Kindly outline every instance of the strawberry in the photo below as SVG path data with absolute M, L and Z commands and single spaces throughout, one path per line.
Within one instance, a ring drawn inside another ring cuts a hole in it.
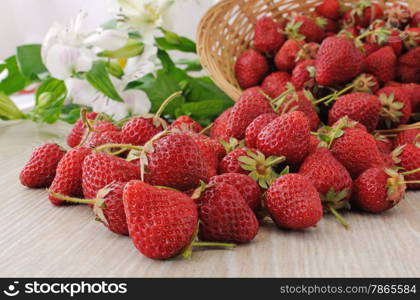
M 226 155 L 220 162 L 218 168 L 220 174 L 227 173 L 229 173 L 248 174 L 249 172 L 241 167 L 241 162 L 237 159 L 242 156 L 247 156 L 247 150 L 243 148 L 239 148 L 234 150 Z
M 83 145 L 83 147 L 92 148 L 94 148 L 101 145 L 110 143 L 114 144 L 118 144 L 122 142 L 122 136 L 121 131 L 110 130 L 108 131 L 94 132 L 88 137 L 86 141 Z
M 272 19 L 268 17 L 262 17 L 257 20 L 254 31 L 253 45 L 256 50 L 260 52 L 266 52 L 270 53 L 274 52 L 281 47 L 285 40 L 285 38 L 282 32 L 279 24 Z
M 407 83 L 420 83 L 420 67 L 417 67 L 403 64 L 399 64 L 397 70 L 397 75 L 402 82 Z
M 377 79 L 374 75 L 365 73 L 361 73 L 358 77 L 354 79 L 352 83 L 353 87 L 353 92 L 361 92 L 365 93 L 374 94 L 379 88 L 379 83 Z
M 65 196 L 50 191 L 51 195 L 56 198 L 71 203 L 87 204 L 95 206 L 93 209 L 97 220 L 101 222 L 111 231 L 118 234 L 128 235 L 128 230 L 123 203 L 123 190 L 126 184 L 122 182 L 113 182 L 99 191 L 94 199 L 82 199 Z
M 412 112 L 411 104 L 410 100 L 401 88 L 397 87 L 385 87 L 375 92 L 381 102 L 382 108 L 380 115 L 381 117 L 380 121 L 385 124 L 388 128 L 395 127 L 402 124 L 406 124 L 410 117 Z
M 138 180 L 133 180 L 126 185 L 123 192 L 123 200 L 130 237 L 135 247 L 144 255 L 150 258 L 159 259 L 167 259 L 175 256 L 179 254 L 188 247 L 193 239 L 198 223 L 198 215 L 196 206 L 191 198 L 179 192 L 167 189 L 154 187 Z
M 285 156 L 288 163 L 293 164 L 298 164 L 307 154 L 309 149 L 310 133 L 309 121 L 303 112 L 299 111 L 294 111 L 281 116 L 271 122 L 258 134 L 257 141 L 257 149 L 268 156 L 272 155 L 280 157 L 281 156 Z
M 389 46 L 385 46 L 387 47 L 383 47 L 369 55 L 365 60 L 365 68 L 364 66 L 365 71 L 374 75 L 382 84 L 389 81 L 394 80 L 396 73 L 396 67 L 397 59 L 392 48 Z
M 323 215 L 320 197 L 316 189 L 308 179 L 301 175 L 297 174 L 286 174 L 277 179 L 270 187 L 267 192 L 264 204 L 266 208 L 273 220 L 279 227 L 298 230 L 314 226 L 319 222 Z
M 50 191 L 63 195 L 73 197 L 79 197 L 83 196 L 82 181 L 82 168 L 84 159 L 90 154 L 92 150 L 87 148 L 81 147 L 76 147 L 68 151 L 62 158 L 58 164 L 56 171 L 56 175 L 50 187 Z M 55 197 L 49 194 L 49 199 L 53 205 L 60 206 L 66 204 L 66 202 Z
M 240 87 L 244 89 L 259 85 L 263 79 L 269 71 L 269 65 L 266 58 L 260 54 L 256 51 L 251 49 L 252 50 L 248 50 L 239 56 L 235 64 L 235 75 L 237 80 Z
M 190 135 L 183 133 L 170 133 L 151 142 L 153 150 L 147 154 L 146 171 L 145 178 L 148 183 L 155 185 L 171 187 L 182 191 L 197 187 L 201 180 L 207 182 L 208 180 L 208 167 L 202 159 L 200 149 L 194 140 Z
M 297 41 L 290 39 L 283 44 L 283 45 L 277 53 L 274 60 L 276 66 L 279 71 L 288 72 L 292 71 L 296 64 L 296 57 L 299 52 L 303 47 L 304 43 L 303 41 Z
M 256 139 L 260 131 L 267 125 L 276 118 L 278 117 L 278 114 L 274 113 L 269 113 L 263 114 L 254 119 L 248 126 L 246 129 L 245 135 L 245 139 L 246 145 L 249 148 L 255 148 L 256 146 Z
M 402 34 L 402 35 L 404 38 L 404 45 L 406 49 L 410 49 L 417 46 L 420 46 L 420 28 L 407 28 Z
M 67 142 L 68 146 L 73 148 L 79 145 L 82 141 L 82 139 L 85 134 L 86 128 L 84 123 L 83 122 L 82 118 L 78 119 L 80 120 L 77 120 L 68 136 L 67 137 Z M 93 120 L 99 115 L 95 112 L 90 112 L 86 114 L 86 118 L 89 120 Z
M 374 20 L 382 18 L 383 14 L 382 8 L 377 4 L 370 1 L 363 0 L 358 2 L 354 8 L 345 12 L 343 18 L 346 24 L 354 24 L 363 27 L 368 27 L 370 23 Z
M 363 66 L 363 56 L 359 50 L 356 47 L 353 42 L 345 38 L 339 37 L 328 37 L 323 41 L 317 54 L 315 67 L 316 69 L 316 82 L 321 85 L 327 86 L 346 82 L 351 79 L 360 74 Z
M 350 209 L 349 201 L 352 193 L 352 180 L 349 173 L 341 163 L 337 161 L 328 149 L 324 147 L 321 147 L 316 149 L 313 153 L 307 156 L 301 165 L 298 173 L 308 179 L 318 191 L 322 201 L 326 210 L 331 211 L 336 215 L 336 210 L 344 208 Z M 342 225 L 346 226 L 347 225 L 344 221 Z M 339 216 L 339 220 L 343 220 Z
M 244 139 L 246 129 L 251 122 L 257 117 L 262 114 L 268 113 L 272 113 L 273 110 L 269 102 L 263 94 L 261 93 L 259 88 L 255 88 L 244 91 L 238 101 L 233 108 L 231 112 L 227 121 L 226 131 L 228 135 L 234 137 L 239 140 Z
M 266 77 L 262 83 L 261 87 L 265 93 L 273 99 L 277 97 L 281 94 L 287 89 L 286 85 L 290 80 L 290 76 L 288 73 L 284 72 L 274 72 Z
M 410 50 L 401 56 L 400 56 L 398 61 L 400 65 L 406 65 L 411 67 L 415 67 L 419 68 L 420 66 L 420 46 L 412 48 Z
M 326 23 L 324 28 L 326 32 L 326 36 L 332 36 L 336 34 L 340 29 L 339 23 L 335 20 L 330 19 L 328 18 L 324 18 Z
M 420 11 L 419 11 L 415 13 L 414 14 L 412 17 L 410 24 L 411 27 L 420 27 Z
M 376 44 L 364 44 L 362 47 L 362 54 L 366 57 L 367 57 L 374 52 L 381 48 L 378 44 L 374 43 Z
M 375 139 L 368 133 L 366 131 L 350 127 L 342 127 L 339 120 L 338 125 L 334 126 L 330 132 L 331 136 L 329 143 L 331 145 L 330 149 L 335 158 L 344 165 L 354 179 L 369 168 L 382 167 L 383 163 L 382 157 L 377 147 Z M 344 118 L 340 120 L 343 122 Z
M 308 91 L 299 91 L 297 92 L 291 87 L 288 92 L 290 92 L 286 96 L 278 98 L 273 104 L 276 112 L 283 114 L 294 111 L 300 111 L 304 113 L 308 119 L 311 130 L 316 130 L 320 122 L 319 117 L 312 102 L 314 96 Z
M 289 37 L 289 39 L 292 38 L 296 40 L 305 40 L 308 42 L 317 42 L 315 43 L 321 42 L 325 35 L 325 32 L 323 28 L 324 23 L 318 19 L 319 20 L 315 20 L 307 16 L 302 15 L 291 18 L 287 24 L 285 30 L 286 33 Z
M 384 12 L 384 15 L 387 22 L 391 26 L 397 28 L 403 28 L 410 20 L 411 14 L 409 9 L 405 6 L 398 3 L 395 3 L 391 6 L 386 8 Z
M 313 153 L 318 149 L 320 142 L 320 140 L 315 136 L 311 135 L 310 140 L 308 155 L 312 154 Z
M 226 139 L 228 138 L 227 133 L 227 121 L 233 108 L 231 107 L 223 112 L 219 117 L 217 117 L 213 124 L 213 125 L 210 130 L 210 137 L 215 140 Z
M 213 177 L 213 176 L 217 175 L 218 167 L 219 163 L 219 159 L 225 155 L 225 150 L 223 146 L 217 141 L 213 140 L 205 135 L 195 134 L 191 133 L 190 135 L 197 145 L 200 151 L 201 157 L 207 168 L 208 172 L 207 178 Z
M 420 141 L 415 144 L 407 144 L 401 149 L 401 153 L 398 157 L 400 161 L 399 166 L 403 168 L 404 172 L 417 171 L 413 173 L 405 175 L 405 179 L 408 180 L 407 185 L 408 189 L 420 189 Z
M 84 198 L 90 199 L 95 198 L 97 192 L 112 182 L 127 182 L 131 180 L 140 178 L 140 168 L 133 164 L 121 158 L 103 153 L 93 153 L 86 157 L 83 163 L 83 169 L 82 185 Z
M 340 0 L 325 0 L 315 8 L 316 12 L 321 16 L 334 20 L 338 20 L 340 18 L 341 12 L 340 14 L 341 6 Z
M 404 177 L 397 173 L 397 172 L 390 169 L 378 168 L 371 168 L 364 171 L 354 182 L 354 195 L 353 199 L 355 204 L 360 208 L 365 211 L 373 213 L 378 213 L 390 209 L 400 202 L 405 193 L 406 185 L 399 183 L 404 181 Z
M 368 131 L 373 131 L 377 126 L 379 119 L 379 114 L 381 110 L 381 104 L 377 96 L 365 93 L 355 92 L 357 93 L 352 93 L 341 96 L 336 100 L 332 108 L 329 112 L 328 117 L 329 124 L 331 125 L 338 121 L 341 117 L 347 116 L 353 120 L 365 125 Z
M 258 231 L 259 226 L 258 221 L 255 215 L 244 199 L 240 192 L 233 186 L 229 184 L 217 182 L 204 190 L 196 201 L 198 207 L 200 222 L 199 236 L 201 240 L 241 243 L 246 243 L 252 241 L 255 237 Z
M 154 136 L 162 131 L 164 127 L 162 126 L 163 124 L 156 122 L 154 118 L 150 117 L 144 118 L 146 117 L 136 117 L 131 119 L 122 127 L 121 134 L 121 141 L 123 144 L 144 145 L 148 141 Z
M 30 188 L 37 188 L 46 187 L 50 186 L 56 174 L 56 169 L 59 162 L 66 153 L 59 145 L 50 143 L 48 143 L 36 148 L 32 153 L 28 161 L 23 168 L 20 174 L 20 180 L 21 184 Z
M 227 173 L 215 176 L 210 179 L 209 184 L 225 183 L 233 186 L 237 189 L 244 199 L 248 205 L 252 210 L 259 208 L 260 204 L 260 200 L 261 190 L 257 183 L 248 176 L 243 174 L 233 173 Z
M 315 73 L 316 75 L 315 66 L 315 60 L 307 60 L 297 64 L 295 68 L 293 69 L 291 78 L 291 82 L 298 91 L 304 89 L 312 90 L 312 89 L 315 85 Z
M 190 117 L 188 116 L 180 116 L 171 124 L 170 128 L 174 128 L 178 129 L 182 131 L 189 131 L 197 133 L 201 132 L 204 128 L 197 122 Z
M 394 143 L 395 147 L 401 146 L 407 144 L 413 144 L 420 143 L 420 129 L 408 129 L 410 130 L 405 130 L 400 132 L 396 137 Z
M 389 154 L 393 151 L 394 145 L 393 146 L 393 141 L 391 140 L 387 137 L 383 135 L 377 134 L 375 134 L 374 137 L 378 148 L 381 153 L 384 153 Z

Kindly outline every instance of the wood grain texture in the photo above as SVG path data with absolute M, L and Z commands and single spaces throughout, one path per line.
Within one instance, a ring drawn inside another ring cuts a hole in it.
M 420 193 L 408 193 L 406 199 L 394 209 L 380 215 L 371 215 L 360 213 L 349 213 L 345 215 L 351 225 L 348 231 L 339 226 L 332 216 L 326 216 L 316 228 L 301 232 L 282 231 L 271 224 L 263 226 L 255 241 L 232 250 L 196 250 L 191 260 L 154 261 L 144 257 L 133 247 L 129 238 L 112 234 L 93 218 L 91 210 L 85 206 L 58 208 L 50 205 L 45 190 L 30 190 L 22 187 L 18 181 L 18 175 L 32 148 L 48 141 L 57 141 L 63 143 L 69 125 L 37 126 L 29 122 L 22 122 L 0 127 L 0 187 L 2 197 L 0 203 L 0 276 L 51 277 L 313 277 L 420 277 Z

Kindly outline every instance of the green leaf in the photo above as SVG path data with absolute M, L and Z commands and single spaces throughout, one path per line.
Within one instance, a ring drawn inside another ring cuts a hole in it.
M 37 122 L 42 122 L 50 124 L 55 123 L 59 118 L 62 112 L 63 106 L 65 100 L 67 95 L 67 91 L 65 86 L 64 81 L 53 78 L 49 78 L 41 84 L 38 88 L 36 92 L 36 106 L 30 114 L 31 119 Z
M 163 72 L 158 72 L 158 76 L 152 78 L 149 76 L 146 81 L 139 85 L 137 88 L 143 90 L 148 96 L 152 104 L 151 112 L 156 112 L 165 99 L 166 99 L 175 92 L 180 91 L 180 88 L 176 80 L 169 75 Z M 177 108 L 185 102 L 185 97 L 181 96 L 172 101 L 167 107 L 164 112 L 163 115 L 169 114 L 173 116 Z
M 96 89 L 101 92 L 108 97 L 116 101 L 123 102 L 123 100 L 118 93 L 115 88 L 111 80 L 107 71 L 107 63 L 104 61 L 97 61 L 94 62 L 91 70 L 86 74 L 86 78 L 89 83 Z
M 195 53 L 196 53 L 196 46 L 195 42 L 185 37 L 180 36 L 173 32 L 162 29 L 160 30 L 164 33 L 164 37 L 160 37 L 155 39 L 156 42 L 159 48 L 163 50 L 176 50 L 184 52 Z
M 129 58 L 141 55 L 143 53 L 144 49 L 144 44 L 141 42 L 135 39 L 129 39 L 126 45 L 119 49 L 111 51 L 109 50 L 103 51 L 98 54 L 98 56 L 103 57 L 118 59 L 125 58 Z
M 62 111 L 60 116 L 60 120 L 64 121 L 68 123 L 73 124 L 80 118 L 80 113 L 82 106 L 75 104 L 69 104 L 62 107 Z
M 25 119 L 27 117 L 26 116 L 16 105 L 7 95 L 2 92 L 0 92 L 0 119 L 9 120 Z
M 31 81 L 29 79 L 22 75 L 17 64 L 16 56 L 13 56 L 6 59 L 3 64 L 0 64 L 0 73 L 7 69 L 8 71 L 8 75 L 5 79 L 0 82 L 0 91 L 5 93 L 6 95 L 10 95 L 22 90 L 28 85 L 29 85 Z
M 208 119 L 212 119 L 218 116 L 224 111 L 233 105 L 233 102 L 230 103 L 224 100 L 205 100 L 205 101 L 185 103 L 180 108 L 176 113 L 176 117 L 183 115 L 188 115 L 200 122 Z
M 233 101 L 211 81 L 211 79 L 207 77 L 197 78 L 191 78 L 186 81 L 186 86 L 184 90 L 188 102 L 193 102 L 207 100 L 211 100 L 218 99 L 223 100 L 229 103 L 233 103 Z
M 176 61 L 177 66 L 178 65 L 185 66 L 184 71 L 189 72 L 201 71 L 203 68 L 199 60 L 197 59 L 180 59 Z
M 190 78 L 185 71 L 178 68 L 177 68 L 175 64 L 167 52 L 159 49 L 157 55 L 162 65 L 162 69 L 158 71 L 158 73 L 162 73 L 163 72 L 169 75 L 175 80 L 178 82 L 189 79 Z
M 33 44 L 31 45 L 25 45 L 17 47 L 17 52 L 16 56 L 18 65 L 20 70 L 23 75 L 29 78 L 37 78 L 38 75 L 47 72 L 47 70 L 43 63 L 41 55 L 41 45 L 37 44 Z

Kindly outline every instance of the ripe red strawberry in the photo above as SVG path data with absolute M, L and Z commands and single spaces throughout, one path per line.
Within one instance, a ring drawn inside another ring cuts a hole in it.
M 404 177 L 397 173 L 397 172 L 390 169 L 378 168 L 370 168 L 362 173 L 354 182 L 354 195 L 353 199 L 355 204 L 360 208 L 365 211 L 373 213 L 378 213 L 390 209 L 400 202 L 404 196 L 406 187 L 405 184 L 400 184 L 398 183 L 404 181 Z
M 171 133 L 160 138 L 153 142 L 153 151 L 147 154 L 147 162 L 145 178 L 148 183 L 155 185 L 171 187 L 182 191 L 197 187 L 201 181 L 208 182 L 208 167 L 202 159 L 200 150 L 193 138 L 187 134 L 181 133 Z
M 68 146 L 73 148 L 77 146 L 81 143 L 82 139 L 85 134 L 86 128 L 84 124 L 82 119 L 78 119 L 80 120 L 77 120 L 68 136 L 67 137 L 67 142 Z M 93 120 L 99 115 L 95 112 L 90 112 L 86 114 L 86 118 L 89 120 Z
M 229 153 L 220 161 L 218 169 L 220 174 L 227 173 L 229 173 L 248 174 L 249 172 L 241 167 L 241 162 L 237 159 L 242 156 L 247 156 L 247 150 L 246 150 L 242 148 L 238 148 Z
M 305 42 L 301 41 L 297 41 L 290 39 L 283 44 L 283 45 L 277 53 L 275 57 L 275 64 L 277 68 L 279 71 L 288 72 L 292 71 L 296 64 L 296 58 L 297 54 L 302 48 Z
M 245 136 L 245 131 L 248 125 L 257 117 L 262 114 L 274 112 L 269 102 L 266 97 L 261 94 L 259 88 L 256 88 L 247 90 L 243 93 L 238 101 L 233 108 L 231 112 L 227 121 L 226 131 L 228 136 L 233 137 L 239 140 L 243 139 Z
M 402 34 L 404 38 L 404 46 L 408 49 L 410 49 L 417 46 L 420 46 L 420 28 L 407 28 Z
M 285 40 L 283 33 L 281 33 L 281 29 L 279 24 L 272 19 L 268 17 L 262 17 L 257 20 L 254 31 L 253 45 L 255 50 L 262 52 L 266 52 L 270 53 L 274 52 L 281 47 Z
M 290 80 L 290 76 L 288 73 L 284 72 L 274 72 L 266 77 L 262 83 L 261 87 L 265 93 L 269 96 L 274 99 L 275 98 L 282 94 L 287 88 L 287 84 Z
M 118 144 L 122 142 L 122 136 L 121 131 L 110 130 L 110 131 L 95 132 L 91 134 L 83 145 L 83 147 L 94 148 L 101 145 L 111 143 Z
M 142 146 L 154 136 L 162 131 L 163 127 L 161 123 L 157 122 L 152 116 L 146 118 L 144 117 L 139 117 L 133 118 L 126 123 L 122 128 L 121 133 L 121 142 L 124 144 L 129 144 Z
M 252 241 L 258 232 L 259 225 L 256 216 L 248 205 L 239 191 L 232 185 L 224 183 L 214 183 L 214 185 L 204 190 L 201 194 L 199 198 L 195 200 L 198 205 L 200 224 L 199 235 L 201 240 L 240 243 L 246 243 Z
M 412 108 L 412 111 L 416 113 L 420 112 L 420 84 L 413 83 L 409 83 L 407 84 L 402 84 L 401 86 L 402 90 L 406 93 L 406 95 L 410 100 Z
M 348 81 L 361 73 L 363 62 L 363 56 L 359 49 L 357 49 L 353 42 L 345 38 L 339 37 L 327 37 L 322 43 L 317 55 L 315 69 L 316 67 L 316 81 L 319 85 L 330 86 L 335 84 L 344 83 Z
M 346 24 L 354 24 L 363 27 L 368 27 L 371 22 L 377 19 L 382 18 L 383 14 L 383 10 L 378 4 L 367 1 L 359 1 L 353 9 L 346 11 L 343 17 Z
M 287 35 L 291 38 L 298 40 L 305 40 L 308 42 L 317 42 L 315 43 L 321 42 L 325 35 L 325 32 L 322 26 L 326 24 L 320 23 L 318 24 L 317 20 L 315 20 L 307 16 L 301 15 L 292 18 L 286 26 L 285 31 Z
M 253 179 L 243 174 L 233 173 L 226 173 L 219 175 L 215 176 L 210 179 L 209 184 L 223 183 L 231 185 L 235 187 L 239 192 L 252 210 L 259 208 L 260 202 L 261 189 Z
M 275 155 L 276 156 L 285 156 L 288 163 L 293 164 L 299 164 L 307 154 L 309 149 L 310 133 L 309 121 L 303 112 L 299 111 L 295 111 L 281 116 L 271 122 L 258 134 L 257 141 L 257 149 L 259 150 L 267 156 Z
M 400 64 L 409 66 L 414 67 L 420 67 L 420 46 L 419 46 L 411 49 L 407 52 L 401 56 L 400 56 L 398 61 L 399 63 Z
M 400 132 L 396 137 L 394 143 L 395 147 L 401 146 L 407 144 L 413 144 L 420 143 L 420 129 L 408 129 L 410 130 L 405 130 Z
M 283 228 L 299 230 L 314 226 L 319 222 L 323 215 L 320 197 L 318 192 L 309 180 L 298 174 L 286 174 L 277 179 L 270 187 L 266 194 L 265 205 L 274 222 L 279 226 Z
M 402 124 L 406 124 L 410 117 L 412 112 L 411 103 L 409 99 L 402 89 L 398 87 L 385 87 L 375 92 L 381 102 L 382 108 L 380 115 L 381 117 L 380 121 L 384 124 L 389 128 L 398 126 Z
M 365 71 L 374 75 L 382 84 L 389 81 L 394 80 L 396 75 L 396 67 L 397 59 L 392 48 L 389 46 L 385 46 L 387 47 L 383 47 L 369 55 L 365 60 Z
M 189 131 L 197 133 L 201 132 L 204 128 L 197 122 L 190 117 L 188 116 L 180 116 L 172 123 L 170 127 L 178 129 L 182 131 Z
M 200 151 L 201 157 L 206 166 L 208 171 L 207 178 L 213 177 L 213 176 L 217 175 L 218 168 L 219 162 L 219 158 L 223 157 L 226 153 L 224 147 L 219 142 L 212 139 L 208 137 L 203 135 L 190 133 L 190 135 L 197 145 Z
M 376 129 L 379 119 L 379 114 L 381 110 L 381 104 L 377 96 L 365 93 L 355 92 L 357 93 L 352 93 L 339 97 L 335 102 L 332 108 L 329 112 L 328 119 L 330 126 L 336 122 L 343 117 L 347 116 L 353 120 L 365 125 L 368 131 L 372 131 Z
M 324 147 L 321 147 L 316 149 L 313 153 L 307 156 L 299 168 L 299 174 L 307 178 L 319 192 L 321 199 L 325 208 L 334 212 L 339 209 L 346 208 L 350 208 L 349 201 L 352 194 L 352 180 L 349 173 L 341 163 L 337 161 L 328 149 Z M 342 224 L 346 226 L 346 223 Z
M 216 118 L 210 130 L 210 137 L 215 140 L 227 139 L 228 138 L 227 131 L 227 121 L 233 108 L 234 107 L 231 107 L 223 112 L 220 116 Z
M 140 168 L 132 163 L 121 158 L 103 153 L 93 153 L 85 158 L 83 165 L 82 185 L 84 198 L 90 199 L 95 198 L 97 192 L 112 182 L 127 182 L 131 180 L 140 178 Z
M 320 142 L 320 140 L 316 137 L 312 135 L 311 134 L 310 141 L 308 155 L 312 154 L 313 153 L 318 149 Z
M 405 172 L 416 170 L 420 168 L 420 141 L 415 144 L 406 144 L 403 148 L 401 154 L 397 157 L 401 160 L 399 164 Z M 415 172 L 417 173 L 406 175 L 404 176 L 407 181 L 413 181 L 420 182 L 420 172 Z M 420 183 L 407 183 L 408 189 L 420 189 Z
M 316 130 L 320 122 L 319 117 L 316 111 L 314 106 L 311 101 L 313 99 L 313 95 L 308 91 L 301 91 L 295 92 L 293 89 L 292 92 L 284 97 L 277 100 L 274 104 L 275 109 L 277 113 L 282 114 L 294 111 L 299 111 L 303 112 L 308 119 L 310 128 L 312 130 Z
M 376 44 L 364 44 L 362 47 L 362 54 L 366 57 L 367 57 L 374 52 L 380 49 L 380 47 L 379 45 L 375 43 Z
M 50 187 L 50 191 L 63 195 L 73 197 L 83 197 L 82 180 L 82 168 L 84 159 L 91 153 L 91 149 L 86 148 L 82 147 L 77 147 L 68 151 L 62 158 L 58 164 L 56 171 L 56 175 Z M 61 206 L 67 203 L 49 194 L 49 199 L 53 205 Z
M 374 137 L 378 148 L 380 152 L 387 154 L 390 154 L 393 150 L 394 148 L 393 141 L 387 137 L 383 135 L 377 134 L 375 134 Z
M 412 17 L 410 25 L 412 27 L 420 27 L 420 11 L 419 11 L 415 13 L 414 14 Z
M 259 116 L 252 121 L 248 126 L 245 133 L 245 138 L 246 146 L 249 148 L 255 148 L 256 146 L 256 139 L 260 131 L 267 125 L 272 121 L 278 117 L 279 115 L 275 113 L 267 113 Z
M 294 68 L 292 72 L 291 81 L 294 86 L 298 91 L 304 89 L 306 89 L 311 90 L 315 85 L 315 73 L 316 75 L 315 66 L 315 60 L 307 60 L 297 64 L 295 68 Z
M 144 255 L 150 258 L 159 259 L 167 259 L 178 255 L 190 245 L 193 239 L 198 223 L 198 215 L 196 206 L 191 198 L 182 193 L 167 189 L 153 187 L 141 181 L 133 180 L 126 185 L 123 194 L 123 200 L 130 237 L 135 247 Z
M 397 75 L 401 81 L 401 82 L 406 83 L 420 83 L 420 69 L 419 67 L 415 67 L 408 65 L 403 64 L 399 64 L 397 70 Z
M 97 220 L 103 223 L 108 229 L 117 234 L 128 235 L 128 230 L 124 208 L 123 203 L 123 190 L 126 183 L 118 182 L 114 182 L 100 190 L 98 192 L 95 199 L 82 199 L 61 195 L 50 191 L 50 194 L 56 198 L 71 203 L 86 204 L 93 205 L 93 209 Z
M 410 20 L 411 14 L 409 9 L 405 6 L 398 3 L 395 3 L 391 6 L 386 8 L 384 12 L 385 19 L 387 20 L 387 23 L 396 28 L 403 28 Z
M 320 15 L 326 18 L 337 20 L 339 19 L 341 14 L 340 12 L 341 8 L 341 4 L 339 0 L 324 0 L 321 4 L 316 7 L 316 12 Z
M 30 188 L 37 188 L 46 187 L 50 186 L 56 174 L 56 169 L 58 164 L 61 159 L 65 154 L 65 150 L 64 150 L 57 144 L 48 143 L 36 148 L 32 153 L 28 161 L 23 168 L 20 174 L 20 180 L 21 184 Z
M 332 36 L 336 34 L 340 29 L 340 27 L 338 21 L 327 18 L 322 18 L 324 19 L 326 23 L 324 28 L 326 32 L 326 36 Z
M 259 85 L 263 79 L 269 71 L 269 66 L 266 58 L 255 50 L 251 49 L 252 50 L 248 50 L 239 56 L 235 64 L 235 75 L 237 80 L 240 87 L 244 89 Z
M 384 163 L 381 155 L 377 147 L 375 139 L 368 132 L 355 128 L 340 128 L 340 125 L 334 129 L 335 131 L 343 134 L 332 141 L 331 152 L 337 160 L 343 164 L 349 172 L 353 179 L 354 178 L 358 177 L 361 173 L 370 168 L 382 167 Z

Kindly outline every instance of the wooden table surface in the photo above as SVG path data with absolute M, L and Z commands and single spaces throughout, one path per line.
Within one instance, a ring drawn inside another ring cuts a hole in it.
M 252 243 L 240 246 L 233 250 L 196 250 L 190 260 L 175 259 L 168 261 L 155 261 L 142 256 L 132 245 L 130 239 L 110 232 L 94 220 L 91 210 L 85 206 L 75 206 L 62 208 L 54 207 L 49 203 L 45 189 L 30 190 L 20 185 L 18 175 L 33 148 L 47 141 L 56 141 L 63 144 L 69 128 L 67 124 L 47 125 L 37 125 L 27 121 L 5 125 L 0 124 L 0 189 L 2 197 L 0 203 L 0 277 L 181 277 L 370 277 L 420 277 L 420 193 L 409 192 L 404 201 L 394 209 L 379 215 L 371 215 L 360 213 L 349 213 L 345 215 L 351 226 L 347 231 L 336 223 L 333 217 L 328 215 L 319 224 L 317 228 L 296 232 L 280 230 L 271 224 L 262 227 L 257 237 Z

